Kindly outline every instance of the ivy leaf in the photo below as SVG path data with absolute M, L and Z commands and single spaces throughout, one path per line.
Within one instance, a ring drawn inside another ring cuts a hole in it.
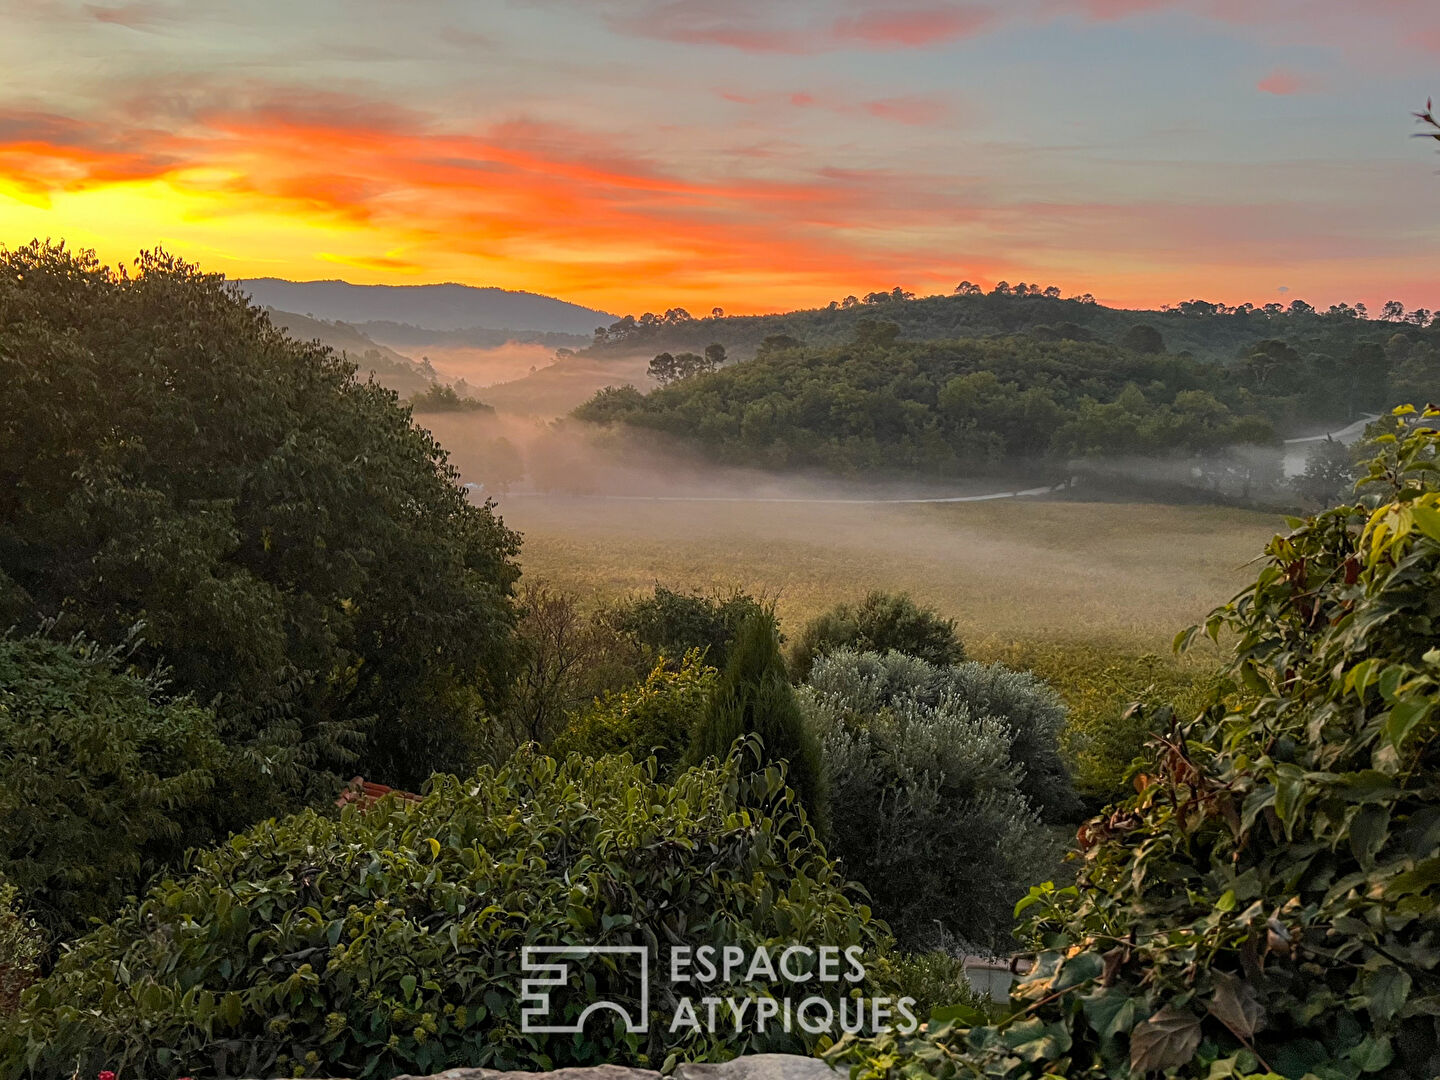
M 1115 990 L 1107 990 L 1092 994 L 1081 1000 L 1084 1013 L 1091 1026 L 1103 1040 L 1130 1031 L 1135 1025 L 1137 1014 L 1137 1001 L 1130 994 Z
M 1379 1072 L 1388 1066 L 1394 1058 L 1394 1051 L 1389 1039 L 1372 1035 L 1367 1037 L 1363 1041 L 1348 1052 L 1347 1058 L 1365 1073 Z
M 1363 867 L 1372 866 L 1375 855 L 1383 845 L 1388 836 L 1390 821 L 1390 809 L 1386 806 L 1369 805 L 1361 808 L 1355 815 L 1350 826 L 1350 849 Z
M 1186 1064 L 1193 1058 L 1201 1040 L 1201 1021 L 1190 1012 L 1167 1005 L 1133 1030 L 1130 1041 L 1130 1062 L 1132 1071 L 1140 1074 Z
M 1210 1012 L 1239 1038 L 1248 1042 L 1265 1026 L 1265 1012 L 1252 985 L 1245 981 L 1227 973 L 1217 971 L 1214 975 L 1215 991 L 1208 1007 Z
M 1372 1018 L 1377 1022 L 1389 1020 L 1398 1012 L 1408 996 L 1412 980 L 1408 973 L 1396 966 L 1387 964 L 1373 972 L 1366 980 L 1365 989 L 1368 1000 L 1368 1008 Z

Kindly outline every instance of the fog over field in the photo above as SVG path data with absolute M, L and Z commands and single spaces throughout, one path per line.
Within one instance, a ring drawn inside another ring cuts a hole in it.
M 1245 579 L 1248 564 L 1283 523 L 1279 514 L 1205 506 L 1081 501 L 1082 492 L 986 499 L 1027 485 L 995 477 L 943 482 L 870 483 L 710 467 L 676 447 L 596 431 L 577 424 L 459 414 L 419 417 L 446 445 L 464 481 L 484 485 L 474 498 L 494 497 L 507 524 L 525 534 L 525 572 L 599 599 L 661 584 L 681 589 L 741 587 L 776 598 L 783 621 L 791 628 L 841 597 L 857 598 L 869 589 L 909 590 L 958 620 L 966 639 L 1000 642 L 1010 637 L 1104 640 L 1128 648 L 1163 652 L 1174 633 L 1229 597 Z M 947 503 L 902 501 L 941 498 L 972 499 Z
M 505 521 L 525 534 L 525 573 L 583 591 L 619 594 L 660 584 L 683 588 L 743 586 L 776 598 L 783 623 L 790 630 L 840 598 L 858 599 L 869 589 L 908 590 L 955 618 L 966 640 L 1001 642 L 1012 637 L 1106 640 L 1127 648 L 1164 652 L 1174 634 L 1232 595 L 1255 569 L 1246 565 L 1284 523 L 1275 515 L 1219 508 L 1018 500 L 942 505 L 869 505 L 774 503 L 636 502 L 571 497 L 500 496 Z

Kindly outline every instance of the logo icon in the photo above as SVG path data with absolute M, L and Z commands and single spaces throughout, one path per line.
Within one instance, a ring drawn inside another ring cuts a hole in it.
M 582 1032 L 587 1019 L 597 1011 L 610 1010 L 624 1019 L 626 1033 L 647 1033 L 649 1021 L 649 956 L 647 946 L 596 945 L 545 946 L 522 946 L 521 963 L 523 972 L 537 976 L 523 979 L 521 985 L 521 1031 L 525 1033 L 562 1034 Z M 615 955 L 622 958 L 631 958 L 628 965 L 638 970 L 640 985 L 638 1016 L 634 1016 L 623 1006 L 608 1000 L 598 1000 L 591 1003 L 569 1024 L 548 1023 L 552 1017 L 552 990 L 569 986 L 570 965 L 562 961 L 577 960 L 596 955 Z

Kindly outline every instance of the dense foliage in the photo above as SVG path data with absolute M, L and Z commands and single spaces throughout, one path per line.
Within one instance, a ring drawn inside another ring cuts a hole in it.
M 536 1069 L 603 1062 L 660 1065 L 672 1050 L 691 1058 L 766 1048 L 805 1049 L 802 1032 L 737 1039 L 732 1032 L 670 1034 L 667 1023 L 651 1022 L 649 1035 L 626 1034 L 618 1017 L 589 1021 L 584 1037 L 520 1033 L 521 945 L 646 945 L 661 957 L 676 942 L 754 947 L 808 941 L 868 947 L 885 942 L 884 931 L 851 899 L 800 815 L 777 767 L 753 770 L 753 749 L 662 783 L 626 757 L 562 762 L 525 754 L 498 771 L 483 769 L 470 779 L 437 778 L 432 794 L 412 806 L 390 797 L 367 811 L 351 806 L 337 819 L 312 812 L 264 824 L 201 857 L 192 876 L 158 885 L 141 903 L 82 941 L 28 997 L 0 1053 L 0 1077 L 92 1076 L 102 1067 L 130 1076 L 274 1075 L 383 1077 L 463 1066 Z M 570 961 L 570 993 L 554 990 L 568 1020 L 597 997 L 634 1007 L 640 990 L 636 973 L 602 956 Z
M 18 1006 L 20 994 L 37 980 L 45 948 L 43 931 L 24 910 L 18 890 L 0 875 L 0 1022 Z
M 431 385 L 421 392 L 417 392 L 408 397 L 407 402 L 415 413 L 448 412 L 473 412 L 494 413 L 493 407 L 478 399 L 468 396 L 463 396 L 453 386 L 437 383 Z
M 824 349 L 794 346 L 642 394 L 604 391 L 575 414 L 597 424 L 619 422 L 694 442 L 716 460 L 769 467 L 819 466 L 835 469 L 912 469 L 941 473 L 967 471 L 1017 460 L 1161 453 L 1214 454 L 1235 443 L 1267 445 L 1275 441 L 1273 424 L 1261 411 L 1261 394 L 1219 367 L 1186 358 L 1140 354 L 1097 344 L 1024 338 L 904 343 L 881 331 L 886 324 L 862 323 L 852 344 Z
M 89 919 L 106 919 L 157 870 L 176 865 L 188 844 L 215 839 L 196 822 L 227 756 L 216 735 L 214 715 L 185 699 L 172 699 L 159 677 L 128 672 L 117 653 L 80 640 L 62 643 L 41 638 L 0 636 L 0 878 L 16 888 L 52 939 L 70 939 L 85 929 Z
M 1030 931 L 1040 952 L 1035 973 L 1015 992 L 1013 1017 L 997 1026 L 948 1027 L 918 1041 L 846 1046 L 839 1056 L 860 1064 L 859 1076 L 1136 1077 L 1161 1071 L 1177 1077 L 1406 1078 L 1440 1076 L 1440 954 L 1436 946 L 1440 891 L 1440 792 L 1436 734 L 1440 719 L 1440 639 L 1434 616 L 1440 600 L 1440 431 L 1422 426 L 1382 443 L 1386 453 L 1369 465 L 1370 502 L 1323 511 L 1272 542 L 1257 581 L 1209 618 L 1204 631 L 1236 642 L 1227 682 L 1212 708 L 1162 738 L 1137 794 L 1082 828 L 1079 881 L 1073 889 L 1038 889 L 1029 900 Z
M 489 509 L 468 504 L 437 442 L 415 427 L 392 391 L 357 379 L 354 366 L 317 346 L 297 345 L 223 281 L 162 254 L 144 255 L 134 276 L 102 267 L 93 256 L 37 244 L 0 253 L 0 378 L 6 405 L 0 417 L 0 626 L 53 617 L 110 645 L 144 619 L 143 663 L 166 662 L 177 688 L 217 707 L 225 740 L 255 750 L 254 786 L 235 804 L 244 814 L 257 809 L 262 778 L 292 792 L 356 770 L 399 784 L 419 784 L 434 768 L 464 765 L 453 755 L 508 677 L 513 616 L 509 597 L 519 539 Z
M 801 697 L 808 723 L 819 732 L 831 791 L 831 847 L 849 874 L 862 883 L 902 941 L 919 946 L 945 944 L 1003 950 L 1014 905 L 1029 886 L 1053 871 L 1057 854 L 1041 815 L 1069 810 L 1073 800 L 1055 740 L 1063 714 L 1053 693 L 1031 676 L 975 663 L 943 668 L 894 652 L 882 655 L 843 649 L 820 658 Z
M 682 658 L 677 670 L 660 661 L 641 684 L 608 692 L 575 715 L 549 749 L 559 757 L 577 751 L 593 758 L 627 751 L 639 760 L 652 755 L 666 772 L 681 762 L 692 740 L 697 722 L 706 710 L 718 682 L 718 671 L 702 662 L 700 650 L 692 650 Z
M 747 618 L 765 612 L 762 603 L 740 589 L 724 593 L 679 592 L 657 585 L 650 594 L 637 596 L 606 612 L 606 622 L 655 656 L 664 656 L 676 661 L 692 649 L 704 650 L 706 663 L 723 668 L 740 626 Z
M 793 674 L 799 682 L 807 678 L 816 658 L 839 648 L 848 647 L 858 652 L 900 652 L 937 665 L 957 664 L 965 659 L 964 647 L 956 632 L 954 620 L 942 617 L 932 608 L 919 606 L 906 593 L 894 594 L 872 591 L 857 605 L 839 604 L 809 621 L 794 641 L 790 657 Z
M 687 760 L 692 764 L 725 756 L 736 739 L 758 735 L 766 758 L 787 764 L 787 779 L 814 824 L 825 833 L 828 809 L 828 788 L 818 739 L 802 714 L 781 653 L 778 631 L 772 615 L 763 612 L 750 615 L 741 625 L 720 679 L 695 728 Z

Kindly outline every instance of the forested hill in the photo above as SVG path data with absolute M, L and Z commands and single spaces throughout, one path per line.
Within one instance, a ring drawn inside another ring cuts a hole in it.
M 1261 340 L 1282 338 L 1302 351 L 1323 340 L 1329 348 L 1375 337 L 1378 331 L 1429 321 L 1430 311 L 1407 313 L 1395 305 L 1367 320 L 1363 306 L 1338 305 L 1322 313 L 1299 300 L 1283 305 L 1228 307 L 1203 301 L 1188 301 L 1166 311 L 1139 311 L 1108 308 L 1087 297 L 1061 299 L 1056 291 L 1021 285 L 987 293 L 973 289 L 953 295 L 916 298 L 899 290 L 834 302 L 828 307 L 769 315 L 692 317 L 684 308 L 624 318 L 606 326 L 591 348 L 594 353 L 697 350 L 718 341 L 737 359 L 750 357 L 767 337 L 786 335 L 811 345 L 838 345 L 852 339 L 861 320 L 880 318 L 897 325 L 904 340 L 933 340 L 1030 334 L 1042 339 L 1092 340 L 1193 355 L 1204 360 L 1228 360 Z
M 588 334 L 614 317 L 605 313 L 540 294 L 451 283 L 426 285 L 357 285 L 337 280 L 297 282 L 274 278 L 241 279 L 237 284 L 258 305 L 308 313 L 315 317 L 356 323 L 388 321 L 441 331 L 474 328 L 539 331 Z
M 899 469 L 951 475 L 1019 463 L 1057 463 L 1078 458 L 1159 457 L 1238 475 L 1240 488 L 1250 490 L 1258 470 L 1277 470 L 1280 437 L 1308 424 L 1350 419 L 1400 401 L 1440 398 L 1440 330 L 1352 320 L 1369 333 L 1331 334 L 1324 352 L 1270 338 L 1226 364 L 1098 342 L 1047 340 L 1039 334 L 963 340 L 906 342 L 896 324 L 872 319 L 858 322 L 845 345 L 825 346 L 771 338 L 752 359 L 680 378 L 646 395 L 631 387 L 605 389 L 575 412 L 582 420 L 664 432 L 696 445 L 715 460 L 774 468 L 819 467 L 842 471 Z

